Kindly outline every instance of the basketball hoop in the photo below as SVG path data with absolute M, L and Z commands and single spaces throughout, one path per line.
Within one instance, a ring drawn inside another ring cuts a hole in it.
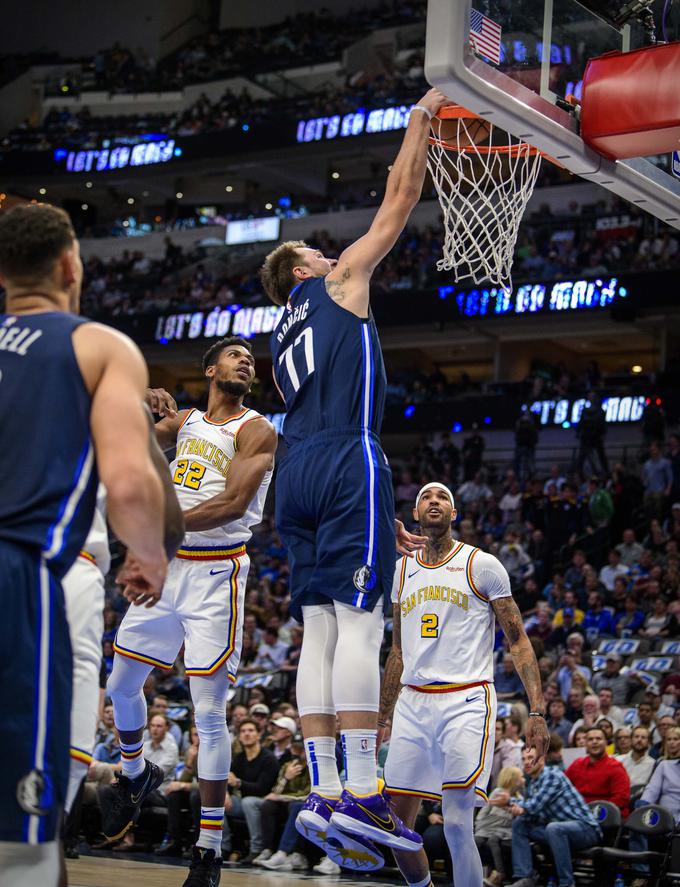
M 445 235 L 442 258 L 437 263 L 437 270 L 453 270 L 457 280 L 471 278 L 477 283 L 490 282 L 510 293 L 512 289 L 511 273 L 514 251 L 521 220 L 536 183 L 543 155 L 538 149 L 505 133 L 482 118 L 457 105 L 442 107 L 431 124 L 433 134 L 429 139 L 427 162 L 444 216 Z

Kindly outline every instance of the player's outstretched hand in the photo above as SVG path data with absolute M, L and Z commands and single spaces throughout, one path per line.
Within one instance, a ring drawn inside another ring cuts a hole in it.
M 452 103 L 442 92 L 435 88 L 431 88 L 416 104 L 420 105 L 427 108 L 434 117 L 442 106 Z
M 164 388 L 147 388 L 145 394 L 145 402 L 151 410 L 153 414 L 163 417 L 175 418 L 178 414 L 178 409 L 177 404 L 173 397 Z
M 529 716 L 526 732 L 526 745 L 529 749 L 533 749 L 537 760 L 545 757 L 548 749 L 549 741 L 549 733 L 546 721 L 543 717 Z
M 428 541 L 427 537 L 419 536 L 411 533 L 406 530 L 404 524 L 400 520 L 395 519 L 396 542 L 397 552 L 402 555 L 412 557 L 413 553 L 426 548 Z
M 123 586 L 123 595 L 128 601 L 136 606 L 144 605 L 148 608 L 152 607 L 160 600 L 167 570 L 167 561 L 164 554 L 158 561 L 141 562 L 128 551 L 125 561 L 116 578 L 116 583 Z

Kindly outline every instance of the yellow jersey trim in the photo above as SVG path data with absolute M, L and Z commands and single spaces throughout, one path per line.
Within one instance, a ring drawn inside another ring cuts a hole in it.
M 421 566 L 428 569 L 435 569 L 445 565 L 453 559 L 464 546 L 464 542 L 459 542 L 442 561 L 434 564 L 428 564 L 423 561 L 420 556 L 420 552 L 416 552 L 416 561 Z

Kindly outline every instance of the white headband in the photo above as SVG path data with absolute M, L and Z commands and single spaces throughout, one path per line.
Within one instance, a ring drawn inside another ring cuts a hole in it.
M 455 508 L 454 498 L 449 488 L 443 484 L 438 482 L 431 482 L 422 486 L 416 498 L 415 507 L 417 511 L 421 496 L 428 490 L 435 488 L 441 490 L 446 493 L 450 500 L 453 508 Z

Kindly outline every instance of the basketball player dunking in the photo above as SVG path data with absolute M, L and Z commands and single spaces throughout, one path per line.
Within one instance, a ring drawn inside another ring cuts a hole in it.
M 140 565 L 127 594 L 134 603 L 152 605 L 159 599 L 168 561 L 163 548 L 163 489 L 148 452 L 148 426 L 142 401 L 148 381 L 146 366 L 136 346 L 119 332 L 77 317 L 82 276 L 79 245 L 67 214 L 52 206 L 41 204 L 15 207 L 0 218 L 0 281 L 6 290 L 6 312 L 0 315 L 0 607 L 0 712 L 0 884 L 4 887 L 55 887 L 59 870 L 57 831 L 68 783 L 72 656 L 61 581 L 81 549 L 93 520 L 98 475 L 108 488 L 110 524 Z
M 482 887 L 482 865 L 473 835 L 473 808 L 485 802 L 493 754 L 496 701 L 493 685 L 493 653 L 496 617 L 503 629 L 530 704 L 526 741 L 542 757 L 547 750 L 548 738 L 540 676 L 535 654 L 524 630 L 522 617 L 511 595 L 508 572 L 494 556 L 452 538 L 451 525 L 456 516 L 452 493 L 443 484 L 429 483 L 420 490 L 413 513 L 429 543 L 423 555 L 398 561 L 392 594 L 393 610 L 393 646 L 385 668 L 379 723 L 384 729 L 396 703 L 384 776 L 387 789 L 400 816 L 412 827 L 422 798 L 442 799 L 445 834 L 451 853 L 455 883 L 469 887 Z M 401 871 L 410 887 L 428 887 L 431 876 L 424 850 L 414 853 L 394 853 Z
M 250 344 L 237 337 L 217 341 L 203 356 L 203 371 L 209 383 L 208 409 L 176 411 L 174 403 L 167 395 L 164 418 L 154 426 L 162 449 L 176 448 L 176 457 L 170 469 L 184 515 L 187 534 L 170 565 L 161 603 L 152 611 L 128 609 L 117 634 L 113 669 L 107 685 L 120 738 L 122 774 L 103 813 L 103 832 L 111 842 L 120 839 L 136 821 L 142 803 L 165 778 L 161 769 L 143 758 L 143 733 L 148 715 L 142 686 L 153 667 L 171 669 L 182 645 L 200 743 L 198 770 L 201 811 L 200 832 L 184 887 L 216 887 L 220 880 L 222 831 L 232 748 L 226 725 L 226 701 L 240 659 L 246 581 L 249 565 L 245 544 L 251 535 L 251 527 L 260 522 L 273 468 L 278 436 L 272 425 L 262 415 L 242 404 L 256 376 Z M 135 563 L 127 563 L 123 575 L 135 576 Z
M 383 634 L 383 602 L 391 587 L 396 553 L 394 511 L 390 469 L 379 443 L 385 396 L 385 371 L 375 324 L 368 304 L 372 271 L 394 246 L 420 196 L 425 174 L 429 120 L 447 100 L 436 90 L 430 90 L 412 110 L 403 143 L 388 178 L 384 200 L 368 232 L 333 260 L 300 241 L 283 243 L 266 258 L 260 277 L 271 300 L 287 309 L 271 338 L 274 377 L 288 410 L 283 432 L 289 450 L 277 473 L 276 523 L 288 551 L 291 574 L 291 614 L 304 620 L 305 632 L 297 679 L 297 695 L 313 792 L 298 817 L 298 828 L 333 857 L 327 838 L 329 818 L 359 838 L 373 838 L 400 849 L 418 849 L 422 840 L 392 817 L 385 797 L 378 792 L 375 761 L 379 683 L 379 651 Z M 336 711 L 339 717 L 347 780 L 343 794 L 335 758 Z M 397 525 L 400 552 L 409 554 L 422 543 Z

